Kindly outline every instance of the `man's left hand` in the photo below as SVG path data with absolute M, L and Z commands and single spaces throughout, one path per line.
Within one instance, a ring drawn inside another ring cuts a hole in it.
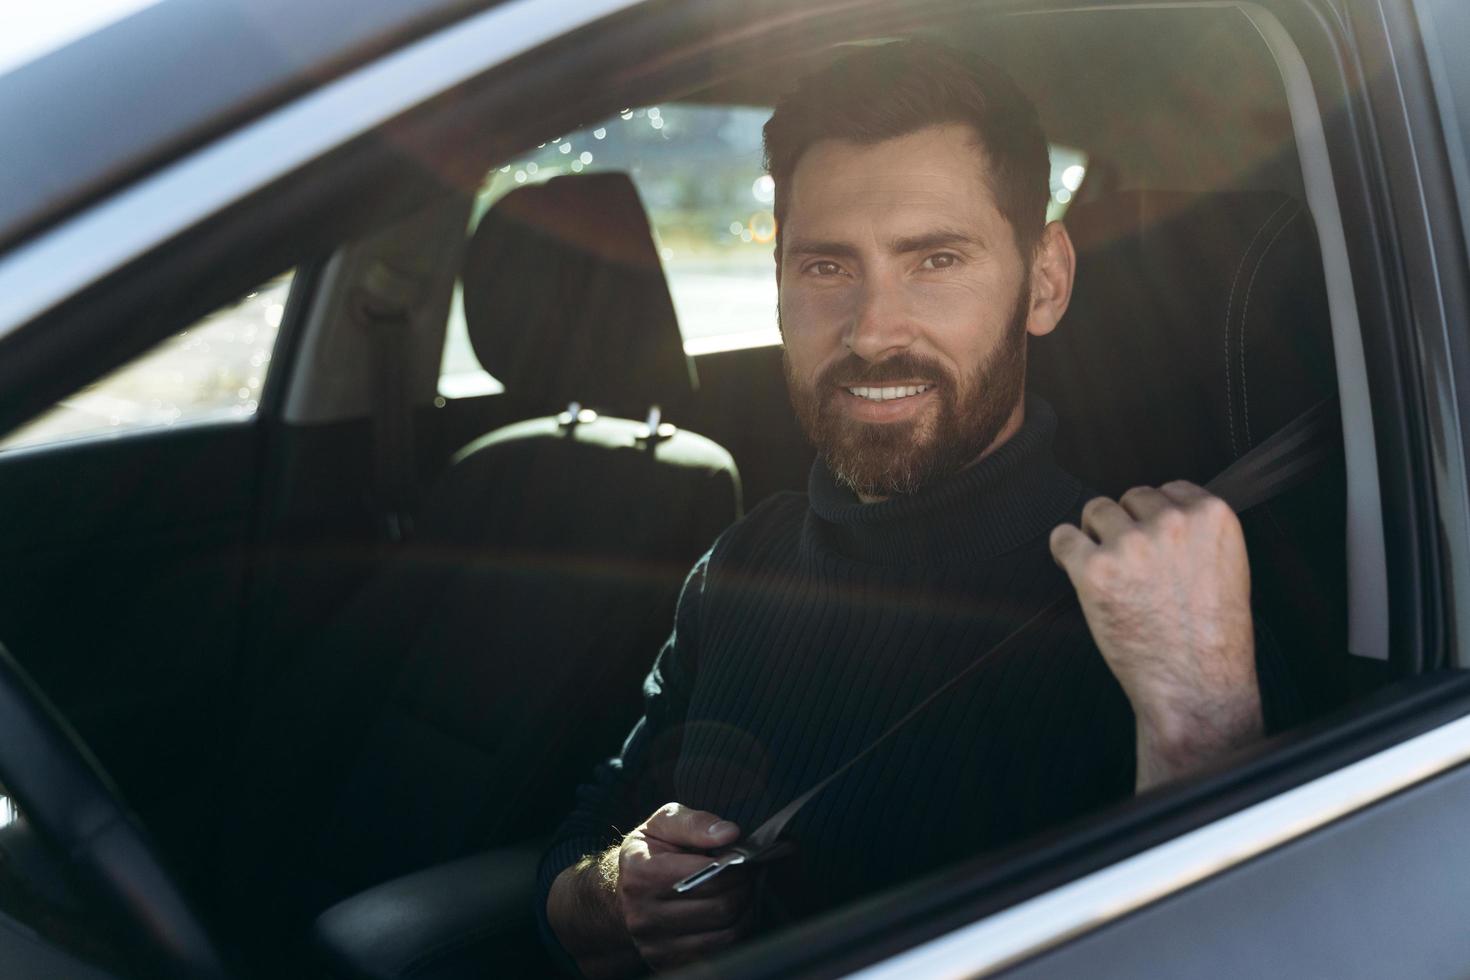
M 1137 722 L 1137 789 L 1141 790 L 1187 773 L 1221 755 L 1262 737 L 1263 723 L 1255 664 L 1248 561 L 1240 522 L 1227 503 L 1192 483 L 1177 481 L 1159 487 L 1131 489 L 1117 501 L 1099 496 L 1085 504 L 1080 528 L 1066 523 L 1055 528 L 1050 537 L 1051 552 L 1073 582 L 1093 638 L 1131 703 Z

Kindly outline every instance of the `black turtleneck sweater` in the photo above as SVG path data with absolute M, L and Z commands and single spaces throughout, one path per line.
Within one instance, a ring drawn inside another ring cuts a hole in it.
M 1059 522 L 1076 521 L 1089 492 L 1051 459 L 1055 413 L 1033 397 L 1022 430 L 981 462 L 918 494 L 865 505 L 836 483 L 820 460 L 812 469 L 807 496 L 791 493 L 770 498 L 726 532 L 686 579 L 672 634 L 645 682 L 646 711 L 617 758 L 600 767 L 542 861 L 539 910 L 557 873 L 583 856 L 604 849 L 666 802 L 675 801 L 734 820 L 745 833 L 857 754 L 907 711 L 1070 586 L 1048 552 L 1048 534 Z M 770 866 L 766 889 L 778 920 L 799 917 L 977 853 L 992 850 L 1132 793 L 1136 745 L 1131 709 L 1074 606 L 1072 612 L 979 668 L 805 806 L 786 830 L 798 851 Z M 1268 694 L 1283 674 L 1258 642 L 1263 692 Z

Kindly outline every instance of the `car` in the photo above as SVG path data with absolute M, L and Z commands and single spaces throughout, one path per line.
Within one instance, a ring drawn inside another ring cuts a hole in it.
M 18 978 L 547 975 L 554 970 L 530 914 L 537 855 L 591 764 L 617 749 L 687 568 L 750 503 L 805 485 L 812 455 L 786 403 L 771 273 L 772 185 L 760 161 L 760 123 L 794 80 L 851 45 L 926 35 L 987 55 L 1035 97 L 1052 142 L 1052 210 L 1079 242 L 1078 294 L 1054 342 L 1033 349 L 1033 378 L 1062 416 L 1059 456 L 1103 493 L 1181 476 L 1203 482 L 1306 412 L 1331 410 L 1330 463 L 1246 519 L 1255 591 L 1279 629 L 1309 719 L 1212 769 L 826 913 L 692 969 L 709 976 L 1448 976 L 1466 972 L 1470 731 L 1470 495 L 1465 458 L 1470 360 L 1470 75 L 1457 45 L 1470 38 L 1470 10 L 1455 0 L 752 0 L 317 0 L 156 0 L 0 75 L 0 497 L 0 964 Z

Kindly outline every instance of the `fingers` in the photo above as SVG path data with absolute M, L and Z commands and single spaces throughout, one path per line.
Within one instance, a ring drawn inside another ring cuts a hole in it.
M 693 892 L 681 893 L 673 891 L 673 886 L 695 872 L 702 870 L 709 864 L 711 859 L 707 857 L 693 871 L 681 875 L 669 882 L 664 890 L 663 897 L 670 899 L 684 899 L 698 897 L 713 897 L 722 895 L 739 893 L 749 888 L 749 877 L 753 869 L 748 866 L 727 867 L 714 877 L 703 882 Z
M 1087 555 L 1097 550 L 1097 543 L 1079 528 L 1071 524 L 1062 524 L 1055 528 L 1050 535 L 1049 544 L 1052 556 L 1059 565 L 1070 573 Z
M 1160 489 L 1140 485 L 1125 492 L 1119 499 L 1120 506 L 1137 522 L 1148 522 L 1178 503 Z
M 663 896 L 658 900 L 648 902 L 632 903 L 625 907 L 625 924 L 631 934 L 645 940 L 693 935 L 729 927 L 743 916 L 752 904 L 750 886 L 726 894 L 700 897 Z
M 1089 500 L 1082 509 L 1079 525 L 1063 524 L 1053 530 L 1049 543 L 1052 556 L 1078 586 L 1085 567 L 1097 553 L 1126 545 L 1136 547 L 1142 539 L 1136 532 L 1178 534 L 1185 530 L 1184 514 L 1219 500 L 1202 488 L 1186 481 L 1175 481 L 1158 488 L 1143 486 L 1131 488 L 1116 501 L 1100 496 Z
M 1071 524 L 1062 524 L 1054 529 L 1048 541 L 1053 557 L 1076 583 L 1082 564 L 1103 545 L 1136 527 L 1135 516 L 1120 504 L 1108 498 L 1099 496 L 1091 499 L 1083 507 L 1080 519 L 1081 528 Z
M 1167 483 L 1157 488 L 1140 486 L 1128 490 L 1115 502 L 1107 497 L 1096 497 L 1087 502 L 1081 513 L 1081 529 L 1095 542 L 1105 545 L 1141 525 L 1153 525 L 1170 519 L 1171 512 L 1229 508 L 1218 497 L 1194 483 L 1181 480 Z M 1051 542 L 1054 557 L 1065 566 L 1064 556 L 1057 551 L 1060 546 L 1074 553 L 1086 553 L 1081 543 L 1068 534 L 1058 540 L 1055 534 Z
M 645 836 L 659 840 L 678 848 L 703 851 L 732 844 L 740 838 L 740 830 L 735 824 L 709 812 L 685 807 L 677 803 L 669 803 L 659 809 L 643 826 Z
M 703 883 L 694 892 L 680 893 L 673 889 L 677 883 L 707 867 L 711 859 L 705 856 L 667 853 L 650 857 L 633 854 L 622 858 L 619 870 L 619 890 L 629 898 L 647 902 L 689 902 L 707 898 L 722 898 L 741 895 L 749 889 L 747 868 L 727 868 L 714 878 Z
M 677 966 L 731 945 L 748 930 L 752 906 L 752 870 L 744 867 L 730 868 L 691 894 L 682 895 L 672 890 L 676 882 L 706 867 L 711 859 L 704 851 L 738 840 L 738 828 L 714 814 L 669 803 L 626 838 L 620 850 L 617 894 L 624 926 L 643 960 L 655 969 Z
M 670 802 L 625 837 L 617 852 L 616 898 L 622 922 L 640 957 L 655 969 L 677 966 L 730 945 L 747 932 L 752 917 L 752 877 L 750 867 L 731 867 L 692 894 L 675 893 L 672 885 L 707 866 L 710 861 L 709 852 L 739 840 L 739 828 L 715 814 Z
M 648 965 L 656 970 L 667 970 L 690 963 L 714 954 L 732 945 L 750 932 L 754 922 L 753 910 L 747 908 L 742 914 L 724 926 L 698 933 L 652 940 L 638 943 L 639 953 Z
M 625 849 L 621 859 L 620 878 L 626 878 L 631 874 L 636 875 L 636 881 L 641 884 L 645 883 L 655 891 L 666 885 L 670 886 L 708 866 L 712 859 L 707 855 L 667 849 L 660 847 L 640 847 L 635 843 Z
M 618 856 L 620 889 L 631 897 L 650 901 L 671 899 L 677 894 L 672 891 L 673 885 L 708 866 L 711 859 L 708 852 L 734 842 L 739 836 L 738 827 L 714 814 L 671 803 L 661 808 L 625 839 Z M 738 869 L 729 869 L 699 888 L 698 897 L 719 897 L 740 892 L 745 878 Z
M 1087 502 L 1081 513 L 1081 527 L 1095 540 L 1101 543 L 1135 526 L 1133 518 L 1120 504 L 1106 497 L 1095 497 Z
M 1184 507 L 1188 507 L 1218 498 L 1202 487 L 1189 481 L 1177 480 L 1162 485 L 1158 490 L 1175 504 Z

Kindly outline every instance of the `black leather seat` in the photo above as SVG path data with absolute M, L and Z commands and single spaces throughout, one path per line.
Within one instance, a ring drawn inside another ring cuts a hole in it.
M 671 625 L 678 588 L 693 562 L 740 512 L 738 475 L 729 453 L 705 438 L 644 418 L 653 403 L 674 419 L 693 398 L 692 376 L 642 205 L 626 176 L 569 177 L 512 192 L 485 216 L 467 249 L 463 277 L 468 327 L 478 356 L 527 410 L 548 411 L 578 402 L 583 410 L 533 417 L 486 435 L 459 452 L 419 513 L 416 532 L 287 678 L 250 728 L 219 852 L 226 921 L 246 925 L 245 942 L 295 952 L 314 916 L 329 904 L 381 881 L 458 856 L 548 831 L 570 806 L 577 781 L 637 720 L 639 682 Z M 592 414 L 590 407 L 637 412 L 639 420 Z
M 1203 484 L 1254 445 L 1337 390 L 1329 315 L 1314 224 L 1304 204 L 1280 194 L 1129 192 L 1074 207 L 1065 220 L 1078 248 L 1078 272 L 1072 306 L 1056 332 L 1030 345 L 1030 382 L 1059 412 L 1058 454 L 1062 463 L 1099 491 L 1114 496 L 1137 484 L 1155 485 L 1182 477 Z M 1322 710 L 1343 698 L 1346 660 L 1345 480 L 1340 457 L 1312 481 L 1245 516 L 1256 609 L 1286 652 L 1308 711 Z
M 544 184 L 519 188 L 502 197 L 483 217 L 466 248 L 462 278 L 466 319 L 475 353 L 485 368 L 506 384 L 506 396 L 528 416 L 560 412 L 572 398 L 597 411 L 642 419 L 652 401 L 658 401 L 665 417 L 678 420 L 688 414 L 695 393 L 695 368 L 683 351 L 675 313 L 644 208 L 629 177 L 619 173 L 556 177 Z

